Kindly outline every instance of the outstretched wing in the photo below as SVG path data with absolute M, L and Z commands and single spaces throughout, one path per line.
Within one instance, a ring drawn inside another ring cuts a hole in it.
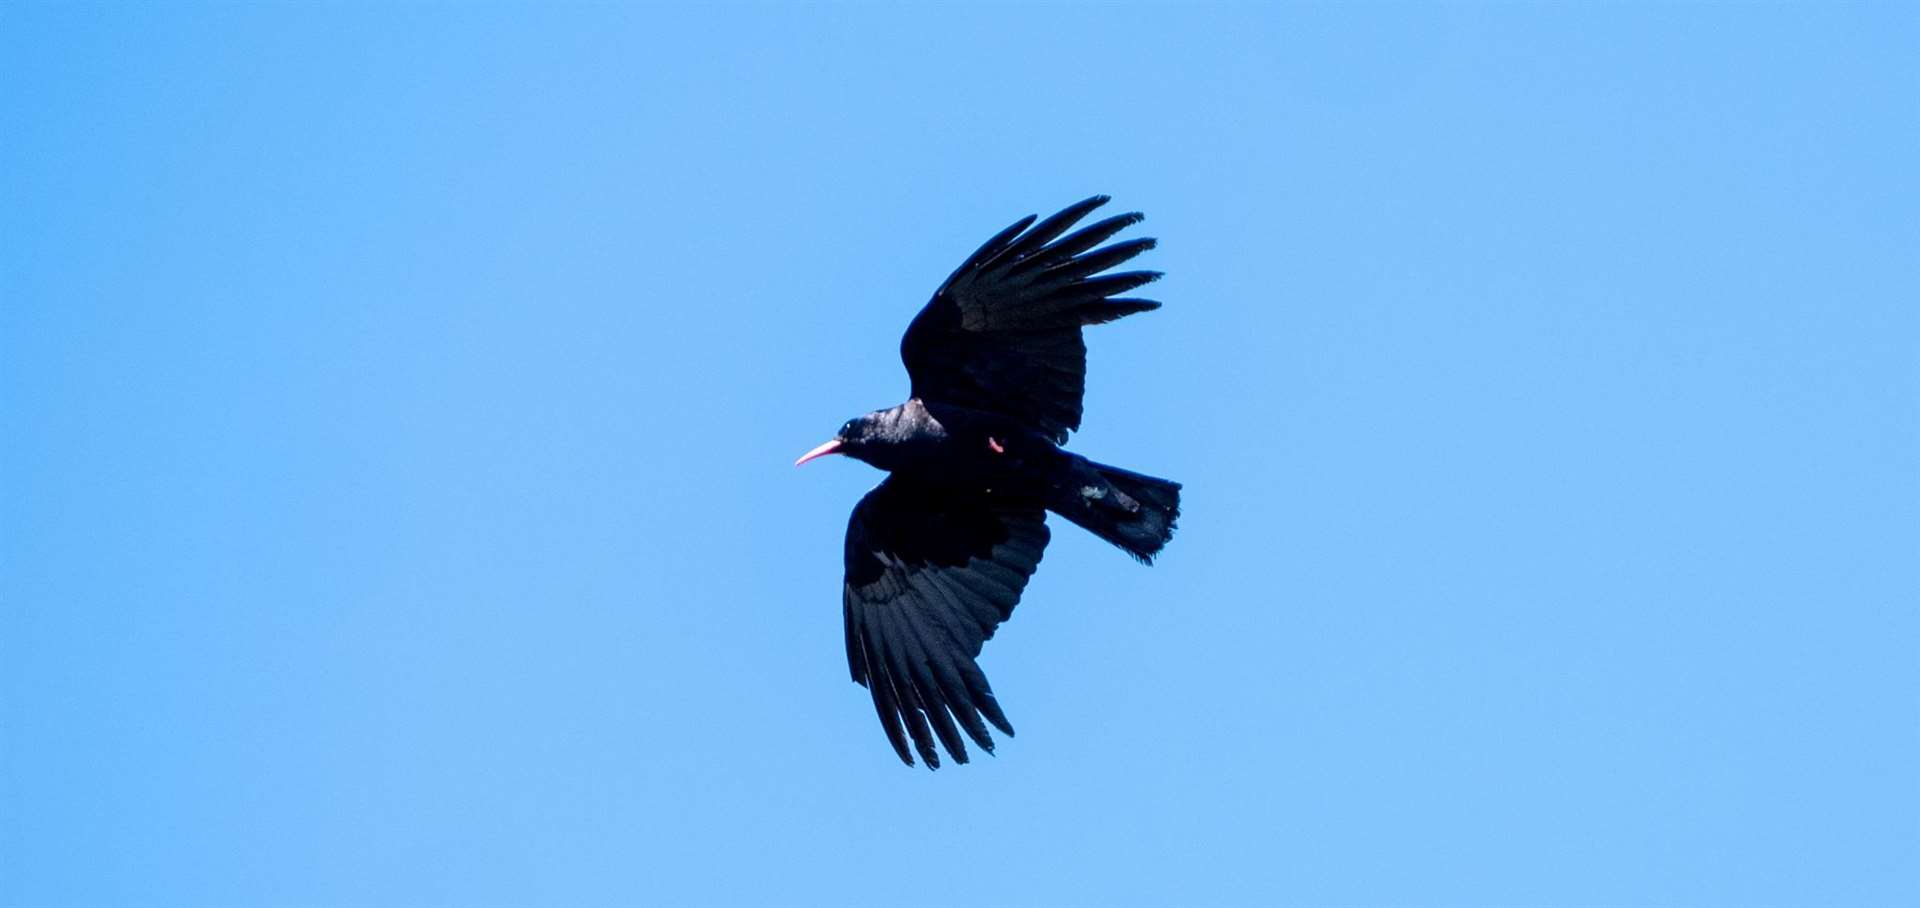
M 896 476 L 888 478 L 861 500 L 853 512 L 846 537 L 844 607 L 847 650 L 853 680 L 869 688 L 879 719 L 900 759 L 913 766 L 908 737 L 931 769 L 940 765 L 935 736 L 958 763 L 969 761 L 959 728 L 989 753 L 994 745 L 981 716 L 1008 735 L 1014 733 L 975 660 L 983 644 L 1010 615 L 1050 539 L 1040 503 L 983 492 L 962 494 L 919 486 Z
M 1114 297 L 1159 278 L 1160 272 L 1139 271 L 1099 274 L 1156 245 L 1152 238 L 1129 240 L 1094 249 L 1120 230 L 1143 219 L 1137 212 L 1107 218 L 1065 236 L 1061 235 L 1109 197 L 1096 195 L 1036 224 L 1030 215 L 994 236 L 950 276 L 911 323 L 900 346 L 914 397 L 1012 416 L 1060 444 L 1081 423 L 1086 353 L 1080 328 L 1160 307 L 1157 301 Z

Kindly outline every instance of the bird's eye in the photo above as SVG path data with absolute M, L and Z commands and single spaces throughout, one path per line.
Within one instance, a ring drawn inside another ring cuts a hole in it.
M 854 435 L 855 421 L 849 420 L 839 429 L 839 435 L 844 438 L 850 438 Z

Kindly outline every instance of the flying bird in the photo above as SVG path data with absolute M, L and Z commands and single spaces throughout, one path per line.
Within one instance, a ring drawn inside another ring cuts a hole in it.
M 853 681 L 868 688 L 881 724 L 898 757 L 911 767 L 916 750 L 930 769 L 941 765 L 935 738 L 958 763 L 969 762 L 961 732 L 990 754 L 994 747 L 986 722 L 1011 737 L 1013 730 L 975 659 L 998 626 L 1010 617 L 1049 540 L 1048 511 L 1082 527 L 1148 565 L 1171 538 L 1178 515 L 1181 484 L 1093 462 L 1060 447 L 1081 423 L 1086 350 L 1080 329 L 1160 307 L 1156 301 L 1119 296 L 1160 278 L 1155 271 L 1104 272 L 1155 246 L 1151 237 L 1100 245 L 1143 218 L 1138 212 L 1112 216 L 1067 234 L 1080 220 L 1110 199 L 1095 195 L 1037 223 L 1031 214 L 994 235 L 947 278 L 905 331 L 900 352 L 911 382 L 909 401 L 846 421 L 832 439 L 800 456 L 795 466 L 829 454 L 843 454 L 891 473 L 855 506 L 847 529 L 843 599 L 846 648 Z

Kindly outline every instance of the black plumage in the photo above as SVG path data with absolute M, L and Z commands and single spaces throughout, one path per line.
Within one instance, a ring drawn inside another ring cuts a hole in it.
M 1059 448 L 1081 424 L 1086 352 L 1080 328 L 1160 307 L 1155 301 L 1117 297 L 1160 277 L 1153 271 L 1104 272 L 1155 246 L 1151 238 L 1100 245 L 1142 218 L 1137 212 L 1110 217 L 1068 234 L 1077 222 L 1109 199 L 1097 195 L 1038 222 L 1030 215 L 992 237 L 947 279 L 908 327 L 900 351 L 912 383 L 908 402 L 847 421 L 835 436 L 796 463 L 833 453 L 851 456 L 892 473 L 856 505 L 847 529 L 843 599 L 847 652 L 853 680 L 868 687 L 882 725 L 900 759 L 912 766 L 916 751 L 931 769 L 941 763 L 935 740 L 960 764 L 968 760 L 963 734 L 988 753 L 994 749 L 987 725 L 1014 733 L 975 660 L 985 640 L 1011 615 L 1051 536 L 1044 520 L 1049 510 L 1105 538 L 1145 564 L 1170 540 L 1179 514 L 1179 484 L 1093 462 Z

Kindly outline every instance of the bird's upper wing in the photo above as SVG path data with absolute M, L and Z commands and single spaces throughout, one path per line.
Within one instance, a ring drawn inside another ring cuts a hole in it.
M 1134 212 L 1104 219 L 1063 237 L 1063 233 L 1109 198 L 1096 195 L 1036 224 L 1030 215 L 992 237 L 948 278 L 909 326 L 900 346 L 914 397 L 1013 416 L 1059 444 L 1081 423 L 1086 353 L 1080 328 L 1155 308 L 1161 304 L 1145 299 L 1111 298 L 1159 278 L 1159 272 L 1139 271 L 1099 274 L 1156 245 L 1147 237 L 1094 248 L 1143 216 Z
M 900 759 L 912 766 L 908 737 L 931 769 L 940 766 L 934 735 L 958 763 L 967 763 L 967 752 L 954 723 L 989 753 L 994 748 L 982 716 L 1008 735 L 1014 734 L 975 659 L 983 644 L 1010 615 L 1050 539 L 1040 503 L 987 492 L 959 493 L 925 487 L 897 477 L 888 478 L 863 498 L 853 511 L 846 537 L 844 603 L 846 643 L 853 680 L 869 688 L 879 718 Z

